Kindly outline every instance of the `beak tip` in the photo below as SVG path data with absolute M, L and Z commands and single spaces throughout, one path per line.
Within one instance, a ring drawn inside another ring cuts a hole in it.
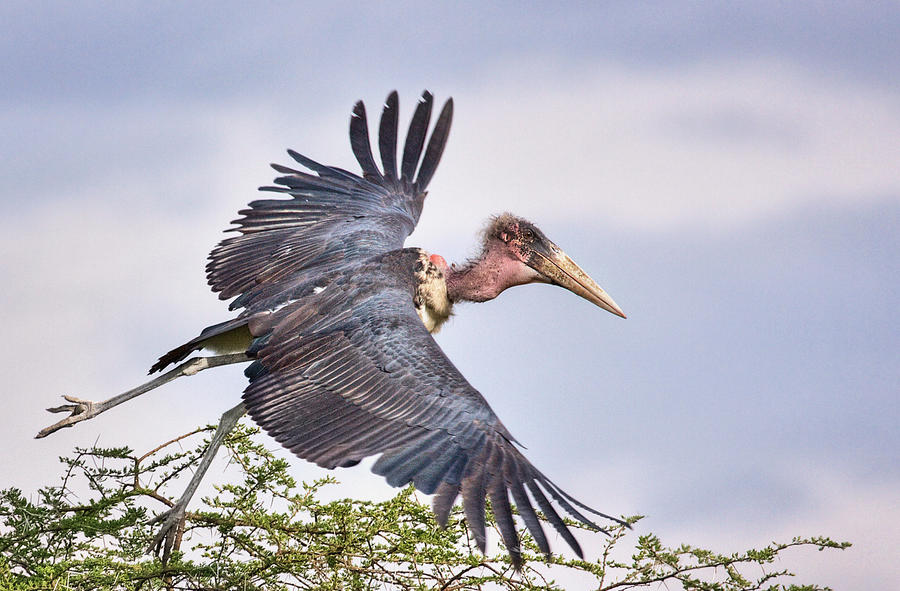
M 538 272 L 548 282 L 563 287 L 609 312 L 624 319 L 627 318 L 625 314 L 606 292 L 592 279 L 570 258 L 553 244 L 554 250 L 550 253 L 535 252 L 527 264 Z
M 611 313 L 622 318 L 623 319 L 627 319 L 626 315 L 622 310 L 617 307 L 616 307 L 612 309 L 608 309 Z
M 604 292 L 601 291 L 601 296 L 594 300 L 595 304 L 614 315 L 624 319 L 628 319 L 623 310 Z

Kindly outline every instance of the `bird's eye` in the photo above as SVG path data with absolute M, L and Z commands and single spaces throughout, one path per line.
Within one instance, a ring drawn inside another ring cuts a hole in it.
M 531 242 L 534 240 L 535 236 L 534 232 L 531 229 L 527 228 L 523 230 L 522 235 L 523 239 L 527 242 Z
M 508 233 L 506 232 L 501 232 L 499 238 L 500 236 L 501 241 L 505 243 L 508 243 L 510 239 Z

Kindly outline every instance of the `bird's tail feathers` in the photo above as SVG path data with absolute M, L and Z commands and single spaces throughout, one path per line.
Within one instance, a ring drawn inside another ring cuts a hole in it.
M 176 348 L 163 355 L 150 369 L 150 374 L 160 371 L 171 364 L 177 363 L 185 359 L 193 352 L 205 348 L 209 349 L 219 354 L 237 353 L 246 351 L 251 343 L 252 337 L 247 326 L 248 318 L 240 317 L 204 328 L 199 336 Z

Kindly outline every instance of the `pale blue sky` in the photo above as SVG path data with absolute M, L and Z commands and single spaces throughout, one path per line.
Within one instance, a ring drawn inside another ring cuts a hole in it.
M 319 6 L 219 4 L 213 13 L 180 3 L 79 6 L 20 2 L 0 7 L 0 180 L 4 339 L 7 414 L 0 484 L 32 489 L 57 477 L 56 455 L 92 442 L 146 446 L 215 419 L 239 399 L 244 380 L 236 370 L 191 378 L 44 441 L 30 438 L 52 418 L 42 411 L 65 392 L 100 399 L 138 383 L 156 356 L 229 314 L 204 285 L 204 258 L 236 211 L 272 179 L 267 162 L 285 160 L 285 147 L 353 169 L 346 133 L 350 107 L 362 97 L 374 113 L 389 90 L 399 89 L 403 118 L 423 87 L 457 102 L 454 128 L 419 229 L 409 242 L 456 260 L 471 254 L 478 228 L 489 215 L 508 209 L 531 218 L 602 284 L 630 316 L 625 322 L 545 285 L 512 290 L 491 304 L 463 306 L 438 340 L 528 450 L 529 458 L 569 492 L 606 512 L 647 514 L 640 530 L 660 532 L 668 542 L 712 544 L 727 550 L 800 534 L 834 536 L 857 544 L 841 556 L 792 555 L 805 579 L 843 589 L 885 588 L 900 576 L 892 556 L 900 530 L 898 252 L 900 215 L 900 11 L 893 3 L 572 3 L 543 10 L 512 3 L 359 7 L 343 2 Z M 348 493 L 383 495 L 380 479 L 361 470 L 341 471 Z M 319 469 L 296 459 L 296 474 L 309 478 Z

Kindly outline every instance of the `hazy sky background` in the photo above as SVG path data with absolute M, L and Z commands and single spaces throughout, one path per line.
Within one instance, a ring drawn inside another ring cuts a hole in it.
M 98 400 L 138 384 L 156 357 L 230 314 L 204 284 L 204 259 L 226 225 L 273 175 L 266 163 L 287 161 L 287 146 L 326 163 L 356 169 L 346 136 L 353 101 L 365 98 L 373 115 L 390 89 L 399 89 L 403 121 L 423 88 L 456 101 L 454 128 L 419 227 L 409 242 L 458 261 L 474 253 L 476 234 L 488 215 L 508 210 L 530 218 L 598 280 L 630 316 L 625 322 L 555 287 L 515 288 L 489 304 L 463 306 L 437 339 L 527 449 L 530 460 L 574 496 L 610 513 L 646 514 L 637 532 L 731 551 L 799 535 L 826 535 L 855 543 L 845 553 L 794 552 L 778 565 L 799 571 L 801 579 L 842 589 L 888 589 L 900 578 L 895 549 L 900 545 L 900 322 L 898 318 L 900 241 L 900 11 L 896 3 L 571 3 L 537 8 L 516 3 L 321 5 L 219 3 L 211 12 L 183 2 L 92 4 L 5 2 L 0 10 L 0 173 L 4 399 L 0 484 L 32 491 L 60 474 L 57 456 L 93 442 L 144 449 L 210 421 L 237 402 L 245 382 L 238 368 L 203 372 L 42 441 L 32 435 L 57 418 L 42 411 L 66 392 Z M 379 478 L 357 468 L 339 472 L 344 494 L 377 497 L 390 493 Z M 295 459 L 294 473 L 308 480 L 324 471 Z

